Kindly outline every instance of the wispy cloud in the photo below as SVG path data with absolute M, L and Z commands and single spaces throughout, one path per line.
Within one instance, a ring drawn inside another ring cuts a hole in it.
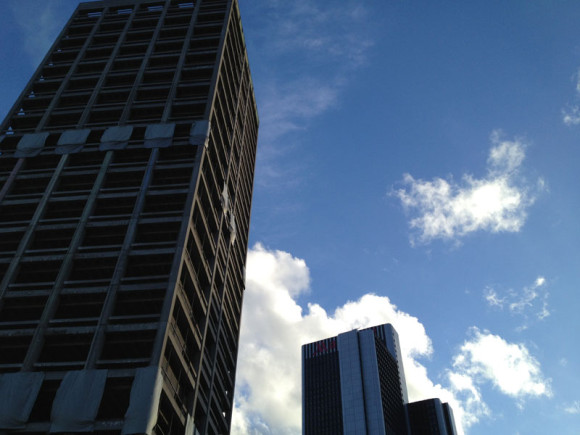
M 291 153 L 300 141 L 300 135 L 308 129 L 314 119 L 339 105 L 341 92 L 351 82 L 354 72 L 367 62 L 369 49 L 373 44 L 365 7 L 358 2 L 348 1 L 335 4 L 318 5 L 306 0 L 290 1 L 257 1 L 246 7 L 249 18 L 254 22 L 253 31 L 247 32 L 250 55 L 255 51 L 261 58 L 260 66 L 276 65 L 274 76 L 272 68 L 252 69 L 260 114 L 260 143 L 258 161 L 257 181 L 259 185 L 271 185 L 272 177 L 278 177 L 278 187 L 281 176 L 290 171 L 295 179 L 300 175 L 287 167 L 292 164 Z
M 580 414 L 580 400 L 578 400 L 571 403 L 569 404 L 564 407 L 564 411 L 569 414 L 573 414 L 575 415 Z
M 499 309 L 507 309 L 510 313 L 524 318 L 525 323 L 518 328 L 521 330 L 527 329 L 529 319 L 532 318 L 539 320 L 543 320 L 552 314 L 549 308 L 548 300 L 550 295 L 547 289 L 547 280 L 542 276 L 538 276 L 532 285 L 527 286 L 520 290 L 511 289 L 507 291 L 503 292 L 503 296 L 500 296 L 497 290 L 491 287 L 487 287 L 483 293 L 483 297 L 489 306 Z
M 282 84 L 271 82 L 265 86 L 262 91 L 264 99 L 260 107 L 261 117 L 261 139 L 267 142 L 272 142 L 292 131 L 305 130 L 309 119 L 324 112 L 337 103 L 338 87 L 330 83 L 323 84 L 312 78 L 309 78 Z
M 529 398 L 552 397 L 551 381 L 543 376 L 539 363 L 530 353 L 525 345 L 516 343 L 509 343 L 501 337 L 474 327 L 470 331 L 471 337 L 463 343 L 453 361 L 453 367 L 449 372 L 450 382 L 457 391 L 467 391 L 476 398 L 482 384 L 490 383 L 503 394 L 516 399 L 518 406 L 523 407 L 525 400 Z
M 500 131 L 494 131 L 491 136 L 492 145 L 487 162 L 487 175 L 479 179 L 469 174 L 463 175 L 461 182 L 436 178 L 431 181 L 416 179 L 411 174 L 404 174 L 403 187 L 391 193 L 400 199 L 405 209 L 412 215 L 410 226 L 415 232 L 411 237 L 411 242 L 427 243 L 435 239 L 457 240 L 458 238 L 477 231 L 502 232 L 518 232 L 524 224 L 527 216 L 527 210 L 535 199 L 531 188 L 523 177 L 519 174 L 522 163 L 525 157 L 526 143 L 521 139 L 505 140 Z M 544 181 L 540 179 L 536 185 L 540 189 Z
M 566 107 L 562 109 L 562 115 L 564 124 L 571 126 L 580 124 L 580 106 L 577 101 L 580 100 L 580 68 L 573 77 L 576 82 L 575 87 L 575 103 L 567 105 Z
M 8 8 L 12 13 L 16 24 L 22 29 L 21 34 L 24 49 L 30 58 L 31 63 L 35 66 L 38 65 L 56 38 L 67 17 L 62 11 L 68 4 L 60 0 L 53 0 L 49 1 L 41 0 L 28 0 L 25 2 L 13 1 L 8 3 Z M 70 7 L 72 13 L 73 8 Z

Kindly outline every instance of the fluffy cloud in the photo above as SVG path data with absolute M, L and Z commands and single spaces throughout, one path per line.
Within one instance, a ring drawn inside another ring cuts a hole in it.
M 433 350 L 431 341 L 422 325 L 417 318 L 399 310 L 387 297 L 367 294 L 356 301 L 348 302 L 329 314 L 319 304 L 308 304 L 307 313 L 295 301 L 309 292 L 309 271 L 305 262 L 285 252 L 269 250 L 258 244 L 248 252 L 246 284 L 238 362 L 235 404 L 232 433 L 247 434 L 263 433 L 292 434 L 301 434 L 301 345 L 356 328 L 360 328 L 388 322 L 392 323 L 399 333 L 410 399 L 415 400 L 437 397 L 450 402 L 460 427 L 463 420 L 468 425 L 478 420 L 481 414 L 473 405 L 464 412 L 463 403 L 455 398 L 451 391 L 432 381 L 429 377 L 426 368 L 418 359 L 432 356 Z
M 412 237 L 412 243 L 416 240 L 425 243 L 437 238 L 454 239 L 476 231 L 484 230 L 492 232 L 516 232 L 520 230 L 526 219 L 528 207 L 534 202 L 534 198 L 529 194 L 529 190 L 518 176 L 518 171 L 525 157 L 525 144 L 520 139 L 504 140 L 498 131 L 491 134 L 492 145 L 488 159 L 487 175 L 480 179 L 468 174 L 464 175 L 461 183 L 437 178 L 431 181 L 416 179 L 409 174 L 405 174 L 403 180 L 404 187 L 393 192 L 394 196 L 398 197 L 407 211 L 417 215 L 410 220 L 410 226 L 418 233 Z
M 521 316 L 525 319 L 525 323 L 518 329 L 526 329 L 528 321 L 530 317 L 535 318 L 538 320 L 543 320 L 551 314 L 548 303 L 549 293 L 546 288 L 546 280 L 543 276 L 538 276 L 532 285 L 525 287 L 519 291 L 509 289 L 502 298 L 494 288 L 489 287 L 484 290 L 484 298 L 489 306 L 501 309 L 505 307 L 513 314 Z
M 330 313 L 318 304 L 310 303 L 304 311 L 296 300 L 306 297 L 310 290 L 309 269 L 304 261 L 286 252 L 267 249 L 258 243 L 248 253 L 246 280 L 236 384 L 235 406 L 232 422 L 232 434 L 301 434 L 301 345 L 350 330 L 385 323 L 393 323 L 399 334 L 410 401 L 438 397 L 451 404 L 460 433 L 482 419 L 491 416 L 491 410 L 483 399 L 481 389 L 484 384 L 491 383 L 499 392 L 515 399 L 520 407 L 528 397 L 551 397 L 550 381 L 543 378 L 539 363 L 522 344 L 509 343 L 499 336 L 474 328 L 469 331 L 470 338 L 463 343 L 454 357 L 451 368 L 444 373 L 445 385 L 432 381 L 422 360 L 431 358 L 434 352 L 432 343 L 422 323 L 415 317 L 398 309 L 387 297 L 367 293 L 356 301 L 349 301 Z
M 453 368 L 449 373 L 450 382 L 459 390 L 468 389 L 477 391 L 479 385 L 489 382 L 500 392 L 517 400 L 518 404 L 522 406 L 525 399 L 532 397 L 552 396 L 550 380 L 544 378 L 538 361 L 534 358 L 523 344 L 510 343 L 499 336 L 492 334 L 488 331 L 482 331 L 474 327 L 471 331 L 471 338 L 465 341 L 453 361 Z M 471 384 L 462 387 L 455 379 L 470 379 Z

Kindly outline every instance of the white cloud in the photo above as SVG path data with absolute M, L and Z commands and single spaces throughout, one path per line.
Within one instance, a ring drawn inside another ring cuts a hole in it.
M 472 337 L 464 342 L 460 349 L 458 354 L 454 357 L 453 368 L 449 375 L 453 385 L 455 385 L 453 379 L 458 375 L 470 378 L 472 382 L 471 389 L 488 382 L 501 392 L 517 400 L 521 407 L 525 399 L 532 397 L 552 396 L 550 380 L 545 379 L 541 371 L 539 362 L 534 358 L 523 344 L 510 343 L 499 336 L 492 334 L 488 331 L 482 331 L 474 327 L 471 332 Z
M 562 110 L 563 121 L 565 125 L 571 126 L 580 124 L 580 106 L 573 105 L 563 109 Z
M 431 181 L 416 179 L 409 174 L 405 174 L 403 180 L 404 187 L 393 192 L 401 201 L 406 210 L 418 214 L 410 220 L 410 227 L 418 232 L 417 236 L 413 235 L 411 241 L 419 241 L 425 243 L 437 238 L 446 239 L 455 239 L 473 232 L 483 230 L 493 232 L 518 232 L 526 221 L 527 209 L 534 201 L 534 197 L 529 194 L 529 188 L 517 175 L 525 156 L 526 145 L 521 139 L 503 140 L 500 133 L 496 131 L 491 134 L 492 145 L 488 159 L 487 175 L 479 180 L 468 174 L 463 175 L 461 183 L 437 178 Z
M 353 329 L 389 322 L 393 324 L 399 333 L 410 399 L 415 400 L 438 397 L 450 403 L 459 426 L 468 427 L 487 414 L 488 410 L 477 390 L 468 392 L 447 388 L 430 380 L 426 367 L 418 359 L 431 357 L 433 353 L 432 343 L 423 326 L 417 318 L 399 310 L 387 297 L 367 293 L 356 301 L 348 302 L 329 313 L 316 303 L 309 304 L 306 312 L 295 301 L 309 293 L 309 271 L 305 262 L 285 252 L 269 250 L 257 243 L 248 253 L 247 270 L 237 374 L 235 405 L 232 423 L 232 433 L 242 434 L 301 434 L 301 364 L 300 353 L 301 345 Z
M 528 325 L 527 322 L 530 317 L 534 317 L 539 320 L 543 320 L 551 315 L 548 302 L 549 294 L 546 287 L 546 279 L 542 276 L 538 276 L 532 285 L 525 287 L 521 291 L 509 290 L 502 298 L 495 289 L 489 287 L 484 290 L 483 295 L 489 306 L 501 309 L 505 306 L 512 314 L 524 317 L 526 323 L 517 329 L 522 330 L 527 329 Z
M 337 102 L 338 87 L 330 83 L 310 78 L 287 83 L 283 85 L 272 83 L 266 86 L 262 92 L 263 101 L 260 106 L 261 120 L 261 139 L 267 142 L 271 142 L 290 132 L 305 129 L 309 119 L 323 113 Z
M 577 400 L 572 403 L 565 406 L 564 411 L 569 414 L 580 414 L 580 401 Z
M 497 293 L 493 288 L 486 288 L 484 291 L 484 297 L 490 306 L 494 306 L 496 307 L 503 308 L 503 306 L 505 302 L 505 298 L 500 298 Z

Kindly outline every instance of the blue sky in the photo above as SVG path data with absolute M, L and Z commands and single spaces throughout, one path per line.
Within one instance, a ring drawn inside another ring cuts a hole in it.
M 437 396 L 450 401 L 466 434 L 577 434 L 580 427 L 580 353 L 577 345 L 580 269 L 580 195 L 576 192 L 580 182 L 580 6 L 577 2 L 430 2 L 424 1 L 346 2 L 241 0 L 242 17 L 261 121 L 237 383 L 233 434 L 300 434 L 300 344 L 355 328 L 391 321 L 400 333 L 411 400 Z M 0 116 L 5 115 L 77 2 L 70 0 L 8 0 L 0 17 Z

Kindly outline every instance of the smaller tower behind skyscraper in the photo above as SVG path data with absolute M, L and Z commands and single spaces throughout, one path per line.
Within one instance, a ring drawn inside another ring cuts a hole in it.
M 435 398 L 416 402 L 407 405 L 407 410 L 410 420 L 412 434 L 431 435 L 456 435 L 457 433 L 451 408 L 448 403 L 442 403 L 440 399 Z

